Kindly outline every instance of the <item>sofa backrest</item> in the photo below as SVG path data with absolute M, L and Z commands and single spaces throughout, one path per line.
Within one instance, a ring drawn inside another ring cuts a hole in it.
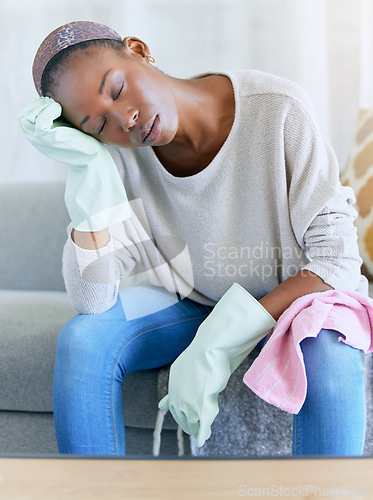
M 62 266 L 62 251 L 67 237 L 66 228 L 70 220 L 64 201 L 64 183 L 15 183 L 0 185 L 0 289 L 17 290 L 65 290 L 64 284 L 61 272 Z

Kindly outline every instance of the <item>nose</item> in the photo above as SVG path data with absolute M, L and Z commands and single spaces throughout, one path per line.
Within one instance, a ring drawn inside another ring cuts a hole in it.
M 135 125 L 138 119 L 139 115 L 139 110 L 133 107 L 129 108 L 125 111 L 119 112 L 115 112 L 113 117 L 117 123 L 118 126 L 126 132 L 129 132 Z

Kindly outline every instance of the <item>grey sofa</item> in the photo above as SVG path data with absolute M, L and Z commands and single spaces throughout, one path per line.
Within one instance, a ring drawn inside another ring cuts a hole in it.
M 58 453 L 53 422 L 53 408 L 52 395 L 54 362 L 57 336 L 62 326 L 76 314 L 67 297 L 61 273 L 62 250 L 66 239 L 66 228 L 69 221 L 63 198 L 64 184 L 41 183 L 4 185 L 0 187 L 1 238 L 0 255 L 0 453 Z M 126 428 L 127 450 L 129 454 L 152 454 L 153 431 L 157 415 L 158 389 L 158 369 L 128 374 L 123 386 Z M 168 414 L 163 425 L 161 454 L 176 454 L 178 450 L 176 436 L 177 426 Z M 189 439 L 185 439 L 184 449 L 188 453 Z
M 66 237 L 66 227 L 69 221 L 63 198 L 64 187 L 61 183 L 6 184 L 0 187 L 0 232 L 1 236 L 0 259 L 0 454 L 58 454 L 53 422 L 52 388 L 56 341 L 61 327 L 76 314 L 69 302 L 61 274 L 61 256 Z M 292 416 L 262 401 L 242 384 L 242 375 L 258 353 L 254 351 L 232 377 L 226 389 L 220 397 L 220 412 L 213 425 L 211 437 L 202 448 L 196 449 L 187 435 L 182 435 L 185 454 L 201 456 L 234 455 L 270 456 L 291 454 L 291 438 Z M 158 412 L 157 403 L 167 391 L 168 366 L 157 370 L 141 371 L 127 375 L 123 384 L 127 453 L 133 455 L 152 455 L 153 433 Z M 176 455 L 178 451 L 177 426 L 168 413 L 164 419 L 160 455 Z M 371 422 L 372 396 L 371 386 L 372 356 L 364 356 L 368 407 L 368 425 L 365 455 L 373 454 Z

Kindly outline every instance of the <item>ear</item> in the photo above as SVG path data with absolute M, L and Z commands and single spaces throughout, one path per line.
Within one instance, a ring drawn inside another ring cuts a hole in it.
M 150 51 L 146 43 L 139 39 L 135 37 L 127 37 L 123 39 L 124 51 L 130 55 L 139 56 L 143 58 L 144 60 L 149 61 Z

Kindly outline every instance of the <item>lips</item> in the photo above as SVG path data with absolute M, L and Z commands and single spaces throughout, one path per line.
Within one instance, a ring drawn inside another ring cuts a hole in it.
M 143 129 L 140 134 L 140 137 L 143 143 L 150 143 L 156 140 L 160 134 L 161 130 L 161 125 L 159 115 L 157 115 L 154 117 L 146 123 Z

